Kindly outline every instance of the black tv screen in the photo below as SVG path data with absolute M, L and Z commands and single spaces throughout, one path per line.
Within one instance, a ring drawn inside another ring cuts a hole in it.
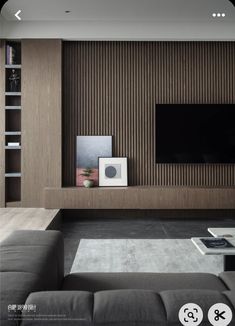
M 235 104 L 161 104 L 156 106 L 156 163 L 162 163 L 235 163 Z

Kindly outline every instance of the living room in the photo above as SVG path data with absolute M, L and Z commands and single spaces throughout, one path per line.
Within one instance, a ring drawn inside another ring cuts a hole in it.
M 144 2 L 137 0 L 116 1 L 112 0 L 42 0 L 8 0 L 1 3 L 0 22 L 0 180 L 1 324 L 6 325 L 138 325 L 230 325 L 234 324 L 235 226 L 235 3 L 229 0 L 148 0 Z

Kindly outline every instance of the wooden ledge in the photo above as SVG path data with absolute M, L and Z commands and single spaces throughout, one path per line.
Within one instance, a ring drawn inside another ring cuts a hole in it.
M 44 200 L 45 208 L 52 209 L 125 209 L 235 209 L 235 188 L 222 187 L 218 188 L 192 187 L 168 187 L 146 186 L 133 186 L 129 187 L 105 187 L 101 188 L 99 187 L 87 189 L 78 187 L 58 188 L 44 188 Z

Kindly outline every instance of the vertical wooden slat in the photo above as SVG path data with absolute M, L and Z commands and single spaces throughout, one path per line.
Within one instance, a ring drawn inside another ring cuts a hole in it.
M 234 164 L 220 165 L 155 164 L 155 107 L 157 103 L 235 103 L 235 42 L 64 42 L 63 50 L 63 186 L 75 185 L 75 153 L 76 135 L 90 135 L 95 134 L 102 135 L 113 134 L 114 156 L 129 156 L 129 177 L 131 185 L 188 186 L 235 186 L 235 168 Z

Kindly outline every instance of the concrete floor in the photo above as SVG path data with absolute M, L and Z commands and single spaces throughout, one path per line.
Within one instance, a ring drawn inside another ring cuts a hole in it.
M 104 217 L 100 216 L 96 218 L 92 217 L 83 217 L 78 215 L 68 216 L 64 214 L 62 226 L 62 231 L 64 235 L 65 243 L 65 272 L 69 274 L 79 243 L 80 239 L 188 239 L 192 237 L 203 236 L 210 236 L 206 229 L 209 227 L 235 227 L 235 217 L 233 220 L 232 216 L 213 219 L 214 218 L 192 218 L 188 219 L 184 218 L 165 218 L 154 217 L 152 213 L 144 217 L 130 217 L 124 216 Z

